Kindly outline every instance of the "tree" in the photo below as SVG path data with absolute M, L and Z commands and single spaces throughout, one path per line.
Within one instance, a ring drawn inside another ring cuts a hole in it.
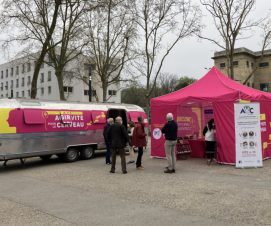
M 263 38 L 262 45 L 261 54 L 259 58 L 259 63 L 261 63 L 263 59 L 265 51 L 271 43 L 271 20 L 270 18 L 266 20 L 268 21 L 259 27 L 262 29 L 262 34 Z M 254 68 L 251 72 L 243 82 L 244 85 L 247 84 L 250 79 L 258 69 L 260 67 L 257 65 L 256 64 Z
M 213 18 L 216 28 L 222 40 L 217 40 L 213 38 L 209 37 L 205 37 L 199 34 L 199 37 L 210 41 L 214 43 L 221 48 L 226 51 L 227 65 L 227 72 L 230 78 L 234 79 L 234 70 L 233 59 L 234 51 L 237 39 L 246 31 L 250 29 L 254 26 L 258 25 L 259 21 L 248 20 L 249 13 L 251 12 L 255 5 L 255 0 L 201 0 L 202 5 L 206 7 L 207 10 Z
M 145 77 L 146 81 L 146 92 L 145 97 L 148 103 L 154 89 L 156 86 L 157 79 L 160 74 L 164 62 L 166 58 L 175 46 L 183 39 L 191 36 L 199 31 L 201 27 L 200 22 L 201 13 L 199 8 L 191 3 L 191 0 L 138 0 L 136 2 L 135 13 L 137 17 L 137 23 L 141 33 L 144 48 L 137 51 L 141 54 L 139 60 L 134 63 L 135 68 L 138 70 L 141 76 Z
M 14 41 L 18 41 L 22 44 L 29 43 L 32 47 L 36 44 L 40 47 L 41 51 L 40 51 L 36 61 L 31 87 L 31 98 L 36 98 L 37 90 L 37 82 L 40 69 L 43 62 L 46 54 L 48 50 L 48 46 L 51 39 L 56 26 L 59 8 L 62 3 L 62 0 L 27 0 L 29 1 L 21 0 L 10 0 L 6 1 L 3 1 L 2 6 L 3 10 L 1 12 L 1 26 L 5 29 L 12 26 L 12 31 L 10 37 L 6 42 L 7 44 Z
M 55 74 L 57 78 L 60 97 L 61 100 L 65 100 L 64 90 L 65 68 L 68 63 L 73 61 L 81 56 L 83 48 L 87 44 L 81 37 L 83 33 L 83 22 L 82 17 L 86 10 L 93 10 L 87 6 L 89 6 L 85 0 L 66 0 L 61 6 L 59 10 L 59 21 L 57 25 L 57 28 L 49 44 L 48 53 L 48 59 L 50 63 L 55 69 Z M 72 75 L 73 71 L 71 70 L 66 73 L 66 77 L 70 77 L 70 79 L 74 79 Z
M 85 18 L 85 36 L 89 41 L 85 53 L 89 56 L 91 68 L 98 76 L 99 82 L 103 91 L 103 101 L 107 101 L 107 90 L 110 85 L 118 83 L 124 79 L 121 76 L 126 63 L 132 58 L 130 48 L 135 38 L 135 21 L 133 16 L 130 12 L 130 8 L 133 7 L 133 0 L 101 0 L 98 8 L 93 11 L 89 11 L 87 16 Z
M 178 81 L 176 87 L 175 85 L 175 90 L 178 90 L 183 88 L 195 82 L 196 81 L 198 80 L 190 77 L 184 76 L 185 77 L 181 77 Z
M 164 73 L 158 79 L 158 81 L 154 87 L 152 92 L 151 97 L 152 98 L 170 93 L 182 88 L 183 88 L 198 80 L 188 77 L 187 76 L 179 78 L 175 75 Z M 146 92 L 146 88 L 138 84 L 134 83 L 132 83 L 129 88 L 123 90 L 122 93 L 122 102 L 125 103 L 134 104 L 138 105 L 142 107 L 148 107 L 148 103 L 146 100 L 145 96 Z
M 161 93 L 160 95 L 162 95 L 170 93 L 176 90 L 175 88 L 177 83 L 178 83 L 178 79 L 177 75 L 175 75 L 167 73 L 161 73 L 161 74 L 158 78 L 158 82 L 157 82 L 159 89 L 160 87 Z
M 122 90 L 121 95 L 121 101 L 122 103 L 133 104 L 138 105 L 142 107 L 146 107 L 146 102 L 144 97 L 145 93 L 145 88 L 137 85 L 132 85 L 132 86 L 126 89 Z

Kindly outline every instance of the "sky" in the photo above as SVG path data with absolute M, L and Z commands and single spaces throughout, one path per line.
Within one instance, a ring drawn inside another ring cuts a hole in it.
M 214 44 L 208 41 L 204 40 L 200 40 L 194 37 L 192 37 L 181 41 L 181 42 L 176 45 L 165 61 L 162 70 L 162 72 L 173 74 L 178 76 L 187 76 L 192 77 L 198 79 L 205 75 L 210 68 L 215 64 L 211 58 L 214 54 L 215 51 L 220 51 L 221 49 Z M 241 47 L 245 47 L 250 49 L 254 51 L 259 51 L 261 48 L 261 38 L 258 30 L 252 30 L 253 36 L 246 39 L 241 40 L 237 43 L 236 48 Z M 256 0 L 256 6 L 254 11 L 250 15 L 250 19 L 257 19 L 261 17 L 271 13 L 271 0 Z M 206 26 L 201 34 L 207 36 L 216 38 L 218 35 L 214 26 L 212 18 L 209 16 L 207 11 L 202 7 L 203 13 L 202 23 Z M 0 48 L 0 64 L 4 63 L 10 60 L 7 57 Z M 16 53 L 16 48 L 11 48 L 11 53 Z M 199 0 L 192 0 L 196 3 L 199 4 Z M 2 33 L 0 36 L 4 37 Z
M 200 78 L 206 74 L 209 68 L 215 64 L 211 58 L 214 54 L 215 51 L 222 51 L 219 47 L 212 43 L 208 41 L 204 40 L 199 40 L 196 38 L 190 38 L 183 41 L 177 45 L 175 49 L 171 52 L 167 59 L 163 68 L 163 72 L 167 72 L 181 76 L 187 76 L 196 78 Z M 261 50 L 261 38 L 259 32 L 255 30 L 253 37 L 246 39 L 241 40 L 237 43 L 236 48 L 241 47 L 245 47 L 250 49 L 253 51 L 257 51 Z M 259 18 L 264 15 L 271 13 L 271 0 L 256 0 L 256 5 L 255 9 L 251 14 L 251 19 Z M 211 37 L 216 37 L 218 36 L 215 28 L 213 24 L 213 20 L 202 7 L 204 17 L 202 18 L 204 23 L 206 27 L 203 31 L 203 35 Z M 199 0 L 194 0 L 194 2 L 199 2 Z

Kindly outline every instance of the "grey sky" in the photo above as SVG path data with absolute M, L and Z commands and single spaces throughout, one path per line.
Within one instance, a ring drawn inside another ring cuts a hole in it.
M 196 78 L 202 77 L 207 71 L 205 68 L 209 68 L 213 66 L 213 61 L 211 58 L 215 51 L 222 50 L 214 44 L 210 42 L 203 40 L 199 40 L 196 38 L 189 38 L 191 39 L 186 39 L 180 42 L 172 51 L 166 60 L 162 69 L 162 72 L 166 72 L 180 76 L 188 76 Z M 255 30 L 251 33 L 255 34 L 253 36 L 247 39 L 242 39 L 237 43 L 236 47 L 245 47 L 257 52 L 261 47 L 260 43 L 261 41 L 259 31 Z M 255 10 L 251 13 L 250 18 L 254 19 L 259 18 L 266 15 L 271 12 L 271 0 L 256 0 L 256 6 Z M 217 33 L 214 27 L 212 18 L 208 14 L 203 8 L 203 14 L 205 15 L 203 18 L 203 22 L 206 26 L 203 32 L 205 36 L 217 37 Z M 9 61 L 8 57 L 4 55 L 2 51 L 0 53 L 0 64 L 4 63 Z M 199 0 L 194 0 L 195 3 L 199 3 Z M 16 50 L 11 49 L 12 53 Z M 3 33 L 0 37 L 4 38 L 3 37 Z
M 212 43 L 205 40 L 199 40 L 195 38 L 191 38 L 188 40 L 186 40 L 178 44 L 171 54 L 168 57 L 163 68 L 163 71 L 182 76 L 190 76 L 195 78 L 199 78 L 203 76 L 208 71 L 203 68 L 209 68 L 213 66 L 213 61 L 211 58 L 215 51 L 220 51 L 219 47 Z M 250 18 L 255 19 L 266 15 L 271 12 L 271 0 L 256 0 L 256 6 L 255 10 L 251 13 Z M 261 47 L 260 43 L 261 41 L 259 31 L 255 30 L 255 34 L 250 38 L 241 40 L 237 43 L 236 47 L 245 47 L 257 52 Z M 214 27 L 212 18 L 208 14 L 204 9 L 202 14 L 207 15 L 203 18 L 203 22 L 206 26 L 203 32 L 204 36 L 208 35 L 212 37 L 217 37 L 217 33 Z M 194 0 L 195 2 L 199 2 L 199 0 Z

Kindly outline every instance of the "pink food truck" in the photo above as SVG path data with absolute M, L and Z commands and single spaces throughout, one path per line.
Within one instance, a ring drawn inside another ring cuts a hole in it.
M 105 147 L 103 136 L 103 129 L 108 117 L 115 118 L 120 115 L 123 119 L 123 123 L 126 127 L 128 121 L 132 119 L 136 124 L 138 116 L 142 116 L 147 128 L 147 117 L 144 111 L 141 107 L 135 105 L 104 103 L 84 103 L 57 101 L 47 101 L 16 99 L 0 99 L 0 161 L 4 161 L 4 166 L 8 160 L 15 159 L 19 159 L 23 162 L 24 158 L 38 156 L 44 160 L 48 160 L 52 155 L 56 155 L 68 162 L 76 161 L 79 158 L 84 159 L 88 159 L 92 158 L 96 150 L 104 149 Z

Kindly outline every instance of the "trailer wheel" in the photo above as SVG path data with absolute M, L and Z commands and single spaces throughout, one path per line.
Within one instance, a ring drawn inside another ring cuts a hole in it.
M 82 151 L 81 149 L 80 155 L 81 159 L 89 159 L 94 157 L 94 155 L 95 151 L 93 147 L 89 146 L 85 147 Z
M 42 156 L 38 156 L 40 157 L 42 161 L 49 161 L 52 156 L 53 155 L 44 155 Z
M 73 162 L 77 160 L 79 156 L 79 151 L 75 148 L 68 148 L 68 149 L 64 155 L 64 157 L 63 155 L 65 161 L 68 162 Z

